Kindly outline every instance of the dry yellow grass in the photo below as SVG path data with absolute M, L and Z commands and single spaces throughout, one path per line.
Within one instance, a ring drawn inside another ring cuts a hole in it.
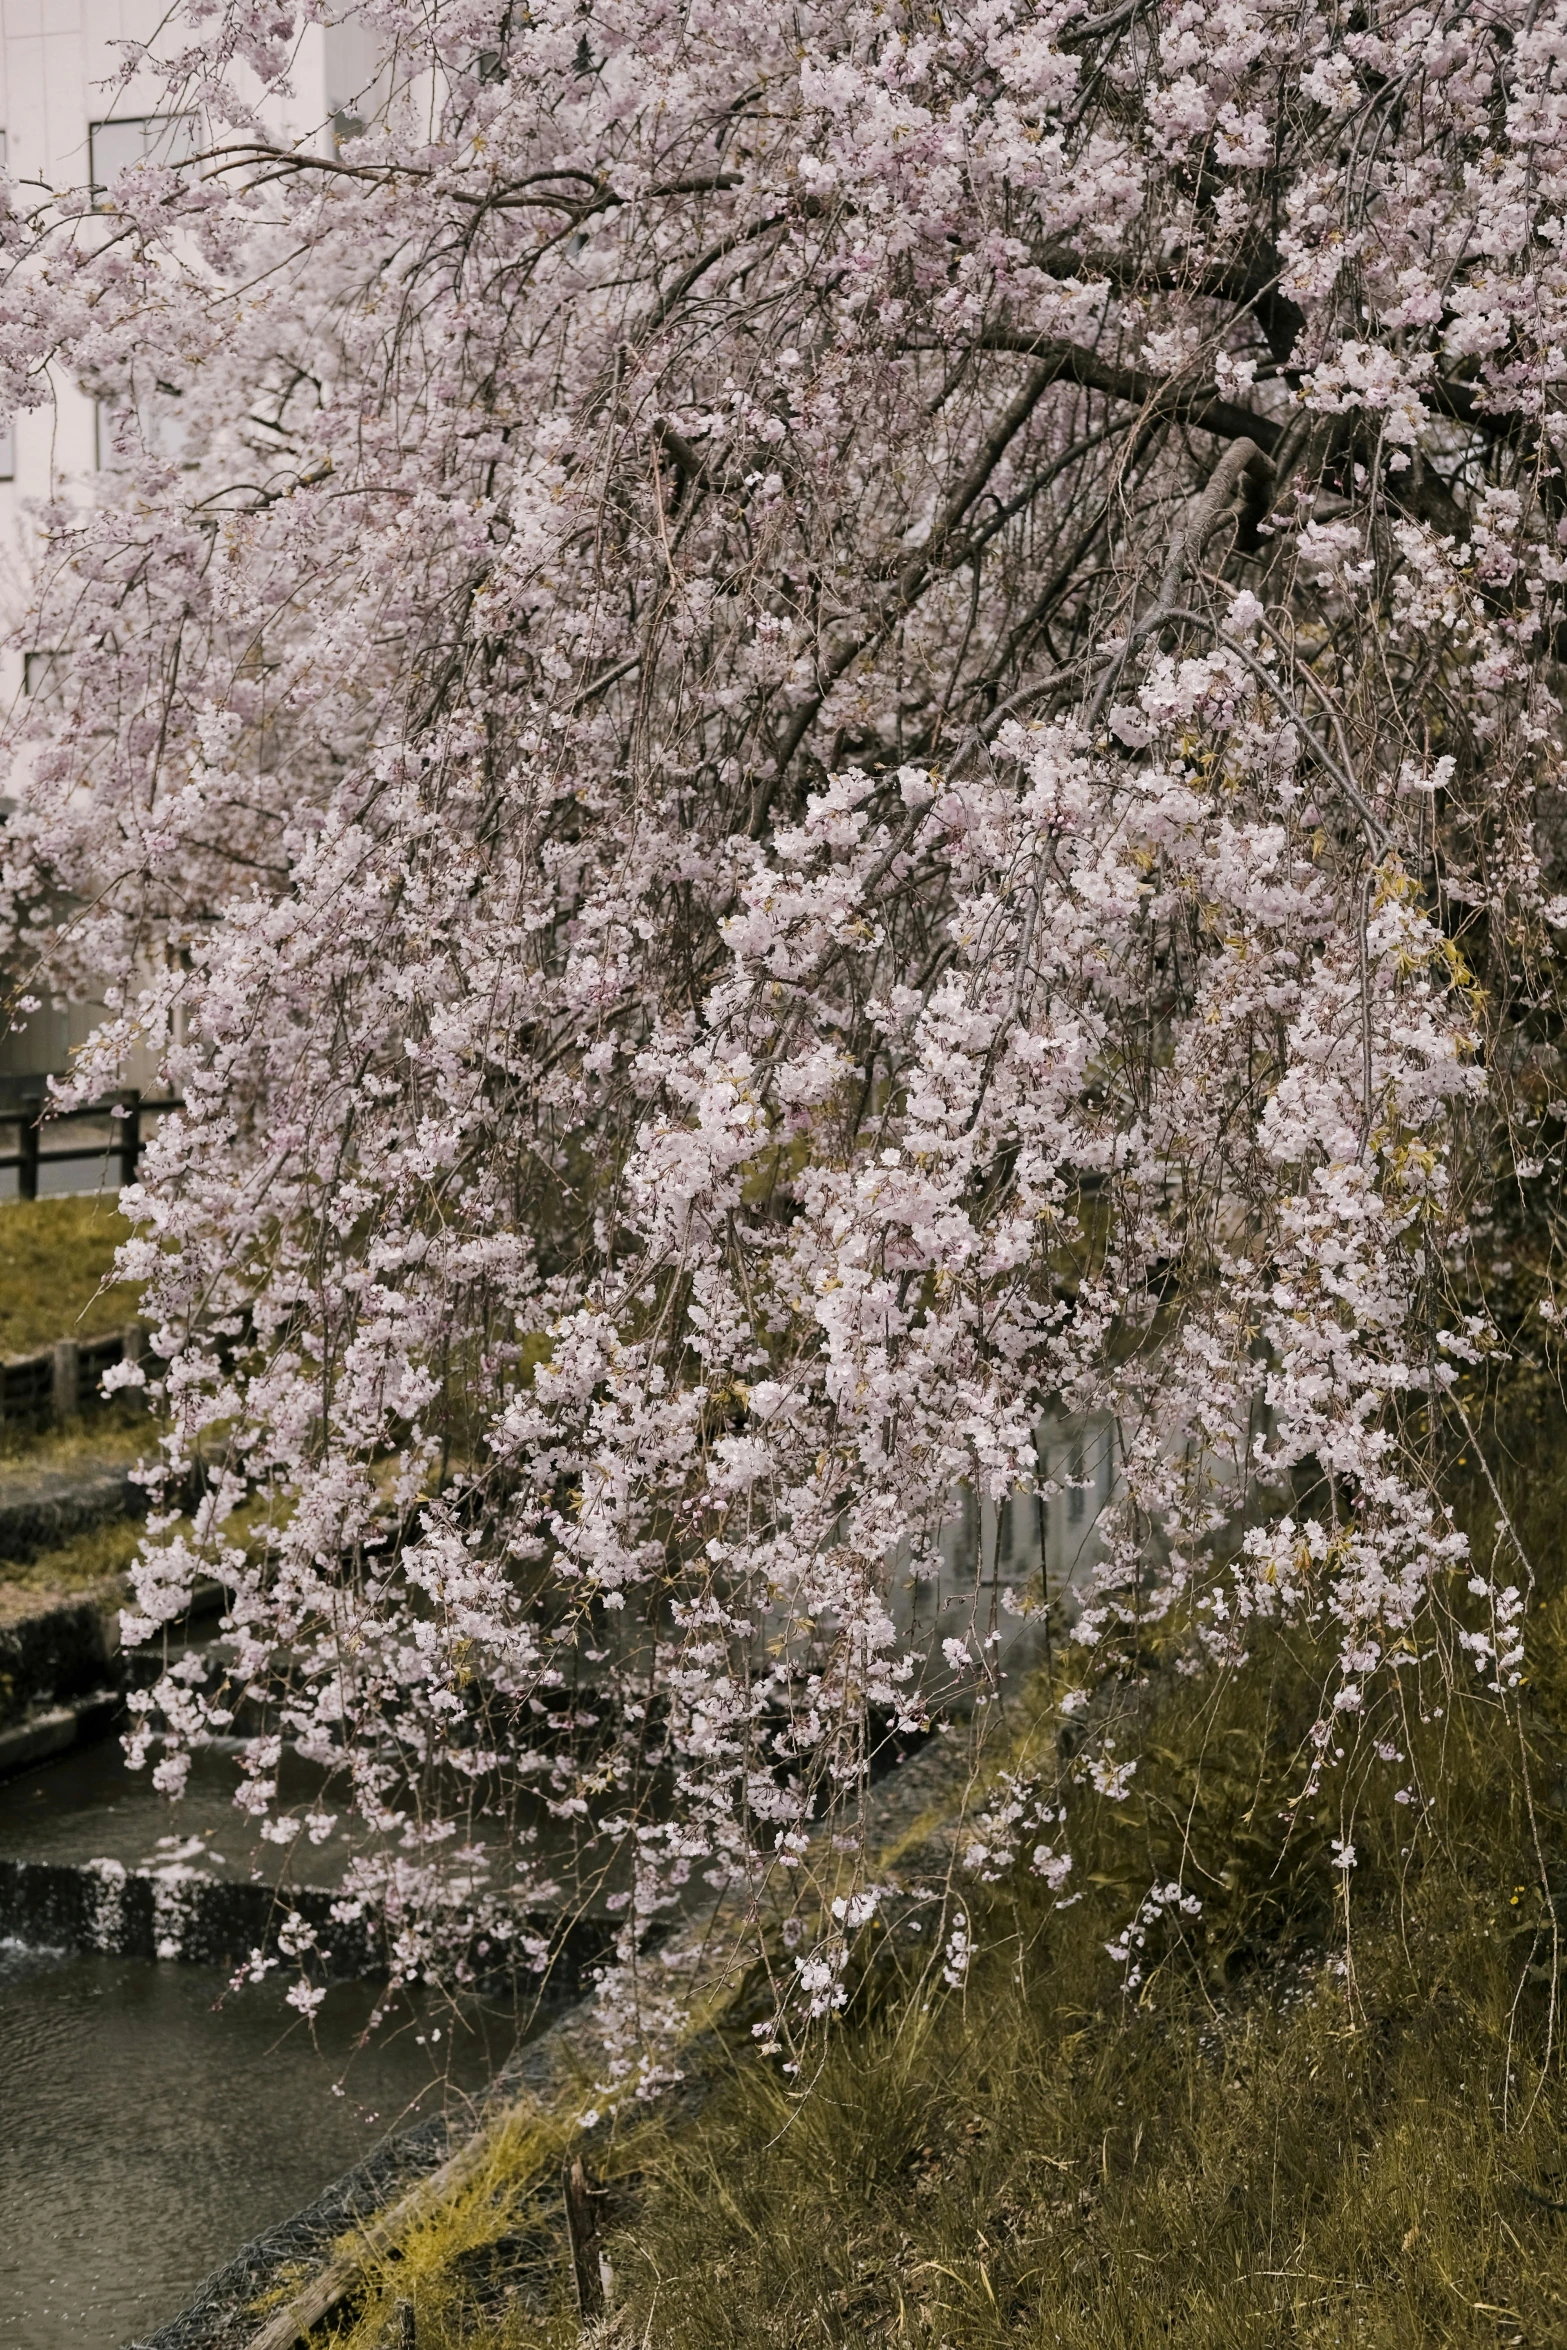
M 1240 2350 L 1543 2350 L 1567 2340 L 1567 2101 L 1557 1943 L 1567 1885 L 1567 1429 L 1549 1400 L 1515 1425 L 1504 1489 L 1542 1570 L 1523 1699 L 1506 1707 L 1472 1684 L 1411 1725 L 1407 1768 L 1368 1763 L 1359 1783 L 1354 1908 L 1347 1918 L 1324 1842 L 1337 1817 L 1282 1816 L 1291 1753 L 1311 1717 L 1320 1659 L 1283 1641 L 1220 1689 L 1165 1685 L 1132 1804 L 1077 1803 L 1075 1904 L 1061 1910 L 1035 1881 L 975 1891 L 970 1910 L 979 1951 L 962 1995 L 936 1993 L 915 1940 L 865 1934 L 847 2015 L 815 2049 L 807 2088 L 757 2060 L 744 1999 L 711 2036 L 700 2101 L 597 2134 L 588 2151 L 612 2194 L 608 2239 L 619 2311 L 601 2339 L 647 2350 Z M 523 2132 L 498 2141 L 483 2184 L 426 2209 L 320 2341 L 359 2350 L 382 2338 L 395 2298 L 413 2302 L 421 2350 L 570 2350 L 579 2341 L 558 2187 L 558 2152 Z M 1148 1983 L 1129 1996 L 1104 1946 L 1126 1917 L 1131 1889 L 1169 1871 L 1177 1842 L 1207 1886 L 1203 1917 L 1166 1945 Z M 1456 1487 L 1482 1557 L 1491 1537 L 1484 1498 Z M 1411 1776 L 1431 1799 L 1416 1828 L 1394 1785 Z

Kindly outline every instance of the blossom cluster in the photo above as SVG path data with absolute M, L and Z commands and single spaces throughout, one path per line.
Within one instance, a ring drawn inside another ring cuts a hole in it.
M 85 1099 L 149 1044 L 184 1103 L 145 1154 L 122 1271 L 146 1285 L 167 1457 L 125 1637 L 156 1644 L 210 1572 L 228 1592 L 222 1676 L 182 1661 L 155 1682 L 133 1741 L 172 1793 L 200 1736 L 242 1736 L 251 1809 L 273 1818 L 285 1744 L 332 1776 L 363 1838 L 347 1897 L 381 1903 L 404 1972 L 465 1965 L 565 1881 L 618 1921 L 616 2084 L 665 2078 L 638 2038 L 677 1992 L 646 1960 L 659 1921 L 722 1888 L 757 1922 L 810 1911 L 823 1850 L 850 1873 L 878 1737 L 925 1726 L 942 1674 L 900 1631 L 899 1591 L 936 1573 L 958 1492 L 998 1503 L 1036 1482 L 1041 1417 L 1098 1414 L 1117 1430 L 1116 1491 L 1069 1625 L 1085 1687 L 1155 1644 L 1188 1669 L 1241 1668 L 1261 1626 L 1304 1617 L 1334 1629 L 1319 1766 L 1471 1572 L 1415 1430 L 1492 1337 L 1462 1298 L 1470 1203 L 1553 1001 L 1567 293 L 1567 7 L 1562 0 L 1137 0 L 1096 13 L 1081 0 L 807 0 L 785 12 L 718 0 L 364 0 L 385 61 L 364 130 L 280 150 L 263 128 L 297 28 L 286 0 L 201 0 L 135 60 L 203 123 L 189 159 L 121 174 L 101 203 L 4 188 L 0 387 L 26 405 L 68 370 L 117 416 L 111 461 L 44 509 L 22 645 L 58 648 L 51 686 L 13 714 L 0 912 L 7 955 L 61 987 L 109 984 L 110 1015 L 70 1081 Z M 975 1838 L 984 1874 L 1028 1847 L 1052 1888 L 1071 1868 L 1068 1805 L 1017 1784 Z M 1515 1674 L 1518 1596 L 1485 1585 L 1466 1635 L 1482 1673 Z M 805 2019 L 840 1998 L 842 1936 L 828 1907 L 794 1974 Z M 1090 1703 L 1073 1772 L 1113 1800 L 1132 1778 Z M 177 455 L 133 394 L 150 367 L 178 420 Z M 200 1456 L 208 1494 L 187 1524 L 171 1485 Z M 970 1924 L 954 1920 L 945 1976 L 962 1982 Z

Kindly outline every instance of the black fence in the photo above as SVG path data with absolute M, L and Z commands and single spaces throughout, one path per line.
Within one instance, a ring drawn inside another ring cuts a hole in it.
M 142 1118 L 183 1107 L 177 1099 L 148 1099 L 135 1088 L 123 1088 L 112 1099 L 53 1113 L 41 1092 L 28 1093 L 9 1105 L 0 1103 L 0 1126 L 16 1129 L 17 1148 L 0 1156 L 0 1171 L 16 1170 L 19 1195 L 24 1200 L 37 1199 L 40 1169 L 61 1164 L 100 1161 L 106 1173 L 111 1161 L 117 1162 L 119 1187 L 135 1181 L 143 1140 Z M 43 1148 L 47 1112 L 47 1129 L 88 1121 L 110 1121 L 109 1140 L 61 1148 Z

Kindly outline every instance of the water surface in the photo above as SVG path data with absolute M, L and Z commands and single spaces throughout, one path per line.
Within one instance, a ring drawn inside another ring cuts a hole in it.
M 51 1953 L 0 1943 L 0 2344 L 7 2350 L 114 2350 L 176 2315 L 202 2279 L 250 2239 L 303 2206 L 396 2126 L 477 2093 L 510 2051 L 515 2032 L 509 2015 L 473 2009 L 461 2020 L 401 2008 L 388 2033 L 355 2051 L 378 1987 L 352 1981 L 331 1986 L 312 2037 L 273 1982 L 232 1993 L 217 1969 L 109 1957 Z

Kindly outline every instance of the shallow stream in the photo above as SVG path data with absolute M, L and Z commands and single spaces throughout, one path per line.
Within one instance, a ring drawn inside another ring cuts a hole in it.
M 45 1948 L 0 1938 L 0 2350 L 117 2350 L 176 2316 L 203 2278 L 260 2233 L 295 2213 L 397 2127 L 481 2092 L 517 2039 L 515 2016 L 501 2003 L 419 2011 L 406 1998 L 366 2046 L 358 2045 L 383 1986 L 357 1980 L 332 1983 L 311 2030 L 285 2002 L 282 1980 L 231 1989 L 227 1968 Z M 0 1858 L 70 1864 L 110 1858 L 129 1868 L 185 1868 L 245 1880 L 265 1861 L 275 1882 L 281 1859 L 233 1809 L 234 1758 L 201 1757 L 185 1804 L 171 1811 L 111 1739 L 0 1782 Z M 331 1876 L 336 1851 L 311 1852 L 305 1877 Z
M 356 2049 L 377 1988 L 361 1981 L 333 1984 L 311 2032 L 285 2004 L 277 1981 L 232 1992 L 219 1969 L 91 1955 L 60 1954 L 0 1943 L 0 2343 L 8 2350 L 116 2350 L 177 2314 L 201 2280 L 249 2239 L 302 2207 L 396 2126 L 477 2093 L 511 2050 L 512 2019 L 496 2011 L 433 2019 L 404 2008 L 383 2037 Z

